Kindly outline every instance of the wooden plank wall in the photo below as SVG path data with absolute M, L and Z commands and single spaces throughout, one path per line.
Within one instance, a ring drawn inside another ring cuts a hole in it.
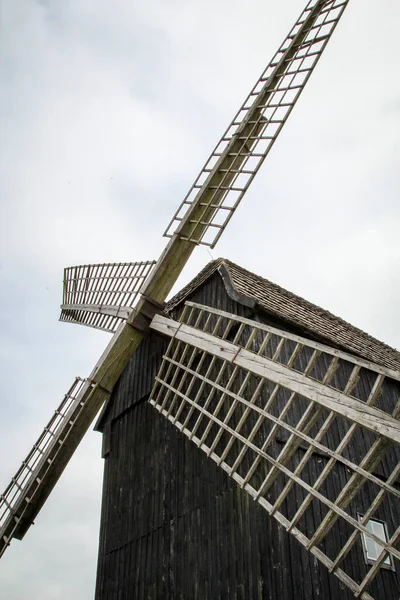
M 273 519 L 221 470 L 146 401 L 167 342 L 153 334 L 146 339 L 128 365 L 115 389 L 103 434 L 107 437 L 97 585 L 96 600 L 109 600 L 181 598 L 187 600 L 227 599 L 349 600 L 353 595 Z M 190 299 L 254 319 L 251 309 L 238 304 L 227 295 L 219 275 L 215 274 Z M 377 599 L 398 600 L 400 573 L 382 569 L 369 592 Z M 360 542 L 349 556 L 346 567 L 354 578 L 367 571 Z M 400 508 L 386 503 L 378 510 L 377 517 L 387 523 L 392 535 Z M 339 467 L 330 482 L 332 497 L 338 494 L 348 477 L 345 468 Z M 362 513 L 375 491 L 371 487 L 352 504 L 352 511 Z M 309 464 L 310 476 L 320 471 L 327 457 L 314 455 Z M 357 387 L 357 394 L 362 400 L 369 389 L 368 374 L 364 373 Z M 288 508 L 294 510 L 300 500 L 295 491 L 287 498 Z M 300 332 L 259 314 L 259 320 L 295 332 Z M 370 441 L 360 436 L 357 441 L 355 452 L 363 452 Z M 388 403 L 398 391 L 395 387 L 387 390 Z M 321 519 L 317 507 L 314 515 L 307 514 L 307 518 Z M 333 537 L 326 542 L 335 546 L 341 541 Z M 299 448 L 295 461 L 299 461 L 305 451 Z M 279 478 L 274 489 L 275 495 L 281 486 Z M 286 440 L 276 440 L 278 450 Z M 322 363 L 320 369 L 322 378 L 324 367 Z

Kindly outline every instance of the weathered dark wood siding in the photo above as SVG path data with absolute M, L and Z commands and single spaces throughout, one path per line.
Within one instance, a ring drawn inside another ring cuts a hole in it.
M 103 421 L 105 464 L 96 600 L 159 599 L 192 599 L 349 600 L 354 596 L 311 555 L 213 462 L 152 407 L 146 401 L 168 342 L 152 333 L 142 344 L 121 377 Z M 302 332 L 234 301 L 227 293 L 218 274 L 214 274 L 191 298 L 195 301 L 265 322 L 296 333 Z M 395 572 L 382 569 L 369 592 L 377 599 L 399 600 L 399 589 Z M 347 559 L 346 567 L 355 578 L 367 571 L 360 542 Z M 399 506 L 388 502 L 381 506 L 375 517 L 386 522 L 391 536 L 398 518 Z M 341 466 L 327 482 L 330 497 L 335 498 L 350 476 Z M 351 504 L 351 512 L 362 514 L 376 491 L 368 484 Z M 371 442 L 360 430 L 355 444 L 348 450 L 350 458 L 357 458 L 365 453 Z M 326 463 L 328 457 L 315 455 L 308 462 L 309 479 L 314 479 Z M 369 373 L 363 372 L 354 394 L 364 401 L 370 390 Z M 382 401 L 388 409 L 400 390 L 389 381 Z M 293 513 L 303 497 L 295 488 L 286 500 L 288 510 Z M 322 361 L 315 369 L 321 379 L 326 368 Z M 293 465 L 301 460 L 305 450 L 299 447 Z M 383 464 L 378 474 L 384 476 L 392 464 Z M 303 518 L 321 519 L 317 509 Z M 279 478 L 272 493 L 277 494 L 283 487 Z M 338 369 L 335 384 L 340 389 L 342 373 Z M 278 437 L 275 443 L 278 450 L 286 440 Z M 326 542 L 337 547 L 334 533 Z

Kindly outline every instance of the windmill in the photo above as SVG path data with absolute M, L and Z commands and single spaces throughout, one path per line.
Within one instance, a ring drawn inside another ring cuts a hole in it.
M 195 339 L 202 339 L 202 344 L 215 344 L 229 354 L 233 347 L 215 341 L 218 332 L 208 332 L 205 324 L 213 321 L 204 315 L 206 308 L 190 307 L 201 312 L 195 331 L 191 330 L 192 321 L 185 322 L 185 315 L 181 326 L 156 314 L 162 313 L 164 301 L 197 243 L 215 245 L 242 197 L 275 140 L 322 52 L 348 2 L 310 2 L 267 69 L 259 80 L 207 162 L 166 232 L 172 238 L 157 263 L 88 266 L 66 270 L 62 319 L 115 331 L 115 336 L 88 379 L 74 383 L 59 409 L 3 498 L 4 515 L 2 537 L 5 547 L 12 536 L 22 537 L 43 503 L 96 413 L 109 395 L 128 361 L 150 327 L 168 336 L 172 331 L 175 345 L 181 343 L 181 350 L 171 347 L 169 358 L 177 362 L 176 367 L 193 369 L 190 364 L 185 364 L 185 342 L 195 348 Z M 170 369 L 164 366 L 150 400 L 163 412 L 175 385 Z M 381 424 L 387 439 L 395 440 L 396 426 L 387 416 Z M 373 423 L 360 420 L 360 407 L 353 403 L 352 421 L 368 429 Z M 227 321 L 223 340 L 236 323 L 235 317 L 224 314 L 220 316 Z M 359 369 L 349 378 L 347 392 L 348 396 L 361 368 L 368 368 L 358 363 L 353 367 Z M 395 377 L 394 373 L 378 369 L 376 373 L 382 386 L 382 376 Z M 249 335 L 252 340 L 259 334 L 255 323 L 245 323 L 252 329 Z M 335 397 L 327 404 L 333 411 L 344 398 Z M 386 549 L 388 554 L 397 558 L 394 540 Z M 356 532 L 365 533 L 365 524 L 352 523 Z M 349 584 L 341 570 L 331 565 L 334 572 Z M 384 417 L 370 409 L 370 421 Z M 256 376 L 250 365 L 246 362 L 241 368 Z M 179 423 L 179 414 L 172 414 L 172 408 L 167 415 Z M 181 378 L 182 386 L 175 391 L 182 394 L 187 378 Z M 232 355 L 237 362 L 240 355 L 236 346 Z M 265 379 L 277 383 L 270 371 Z M 141 296 L 136 306 L 132 307 L 139 291 Z M 221 360 L 227 355 L 209 354 Z M 301 388 L 306 398 L 312 393 Z M 159 392 L 164 388 L 165 403 Z M 180 339 L 181 332 L 191 337 Z M 286 370 L 279 377 L 290 376 Z M 179 410 L 182 403 L 173 402 Z M 372 429 L 378 436 L 383 432 Z M 311 402 L 319 402 L 310 395 Z M 371 396 L 371 404 L 377 399 Z M 387 492 L 394 493 L 392 487 Z

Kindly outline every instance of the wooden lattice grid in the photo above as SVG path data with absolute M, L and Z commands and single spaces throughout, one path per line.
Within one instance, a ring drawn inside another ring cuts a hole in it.
M 133 307 L 137 297 L 155 262 L 149 261 L 145 262 L 91 264 L 71 267 L 64 269 L 63 302 L 61 309 L 60 320 L 84 325 L 110 332 L 115 332 L 120 322 L 128 317 L 126 309 Z
M 164 235 L 170 237 L 177 232 L 182 239 L 214 247 L 275 141 L 308 80 L 348 3 L 348 0 L 310 0 L 277 52 L 256 83 L 208 159 L 168 226 Z
M 389 503 L 394 514 L 400 515 L 399 456 L 400 373 L 281 330 L 211 308 L 188 302 L 179 323 L 161 316 L 155 318 L 152 328 L 172 337 L 150 397 L 151 403 L 234 479 L 333 573 L 352 590 L 356 597 L 371 600 L 371 585 L 388 555 L 392 567 L 400 558 L 399 545 L 400 527 L 391 532 L 387 543 L 373 535 L 364 525 Z M 369 535 L 383 549 L 376 562 L 368 568 L 364 578 L 359 581 L 353 571 L 352 554 L 361 552 L 361 534 Z M 357 516 L 362 505 L 362 517 Z
M 62 448 L 65 439 L 73 427 L 75 420 L 85 407 L 85 402 L 82 401 L 83 393 L 87 388 L 93 388 L 92 384 L 85 380 L 77 377 L 48 423 L 0 498 L 0 557 L 9 544 L 12 537 L 18 537 L 16 533 L 20 526 L 26 510 L 34 501 L 35 495 L 40 489 L 43 483 L 46 472 L 50 469 L 53 461 Z

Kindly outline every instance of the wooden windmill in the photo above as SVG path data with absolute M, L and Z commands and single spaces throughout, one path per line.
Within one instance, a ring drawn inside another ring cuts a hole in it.
M 97 413 L 107 400 L 98 426 L 103 429 L 104 455 L 113 459 L 127 451 L 117 425 L 135 415 L 135 443 L 141 440 L 136 428 L 150 420 L 151 433 L 170 436 L 169 448 L 179 443 L 194 461 L 188 481 L 193 482 L 195 469 L 202 468 L 211 487 L 213 477 L 224 477 L 224 485 L 239 489 L 241 503 L 255 499 L 235 515 L 256 515 L 261 528 L 274 517 L 280 528 L 269 530 L 269 535 L 291 539 L 321 563 L 356 597 L 376 599 L 383 584 L 387 598 L 395 597 L 394 579 L 381 581 L 383 575 L 395 577 L 400 532 L 393 516 L 399 513 L 397 447 L 400 441 L 399 416 L 399 354 L 337 321 L 330 324 L 327 314 L 279 292 L 226 261 L 214 262 L 195 284 L 166 306 L 164 302 L 198 243 L 214 247 L 285 123 L 345 9 L 349 0 L 311 0 L 226 130 L 166 230 L 170 241 L 157 262 L 80 266 L 65 270 L 61 319 L 114 332 L 114 336 L 88 378 L 76 380 L 0 500 L 1 553 L 13 538 L 23 538 Z M 108 495 L 114 494 L 105 484 L 102 533 L 97 598 L 142 597 L 150 548 L 135 550 L 135 571 L 122 558 L 110 566 L 111 554 L 102 549 L 109 543 L 106 520 L 110 520 Z M 187 590 L 177 597 L 238 597 L 239 577 L 226 572 L 226 561 L 218 568 L 211 553 L 207 593 L 202 592 L 203 571 L 197 575 L 195 589 L 188 564 L 179 569 L 189 581 L 177 583 L 178 574 L 170 577 L 168 585 L 161 574 L 162 588 L 148 575 L 147 585 L 151 597 L 173 597 L 173 589 Z M 196 291 L 217 272 L 236 305 L 231 308 L 194 297 Z M 118 414 L 111 415 L 130 368 L 140 388 L 140 372 L 152 377 L 151 388 L 136 389 L 135 411 L 124 405 Z M 141 479 L 127 493 L 142 498 L 141 507 L 157 500 L 167 511 L 169 483 L 156 486 L 166 493 L 161 497 L 140 494 Z M 135 503 L 128 503 L 121 490 L 121 505 L 117 507 L 120 536 Z M 221 535 L 226 525 L 218 523 L 209 535 L 218 532 L 221 557 L 227 555 L 227 539 Z M 249 597 L 266 597 L 265 578 L 259 576 Z M 239 563 L 231 571 L 253 571 L 252 561 L 243 565 L 244 555 L 235 550 Z M 121 489 L 133 478 L 128 464 L 120 469 Z M 167 555 L 165 534 L 158 536 L 158 557 Z M 363 547 L 368 565 L 362 572 L 356 559 Z M 113 550 L 124 547 L 132 551 L 132 540 L 120 539 Z M 246 529 L 250 547 L 261 531 Z M 153 521 L 143 539 L 150 531 L 163 531 L 161 523 Z M 327 584 L 322 597 L 337 598 Z M 186 521 L 184 537 L 197 528 Z M 386 538 L 378 525 L 390 521 Z M 275 315 L 277 322 L 262 316 L 264 312 Z M 167 523 L 182 524 L 175 514 Z M 215 462 L 204 461 L 200 448 Z M 183 466 L 171 461 L 178 474 Z M 181 513 L 196 517 L 195 509 Z M 199 544 L 199 537 L 193 536 L 192 546 Z M 230 593 L 222 583 L 230 580 Z M 379 511 L 393 515 L 384 519 Z M 152 466 L 162 462 L 159 455 Z M 221 587 L 215 594 L 212 585 Z

